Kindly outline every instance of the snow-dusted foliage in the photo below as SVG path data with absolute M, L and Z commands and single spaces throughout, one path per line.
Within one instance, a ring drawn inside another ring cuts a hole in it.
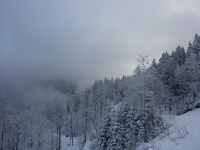
M 146 142 L 156 137 L 159 133 L 157 132 L 156 125 L 159 126 L 160 132 L 163 127 L 162 120 L 162 119 L 152 112 L 135 111 L 126 104 L 120 103 L 113 109 L 109 115 L 105 117 L 105 120 L 101 126 L 100 130 L 99 131 L 96 150 L 104 149 L 107 150 L 112 149 L 116 149 L 120 150 L 124 149 L 128 150 L 132 150 L 136 149 L 136 146 L 143 142 Z
M 0 150 L 6 150 L 13 149 L 17 150 L 24 149 L 52 149 L 61 150 L 61 139 L 62 135 L 69 137 L 70 142 L 65 145 L 74 146 L 74 137 L 79 137 L 79 145 L 81 150 L 88 141 L 95 141 L 90 148 L 97 150 L 134 150 L 142 143 L 152 141 L 155 137 L 164 133 L 169 134 L 165 129 L 165 121 L 162 116 L 168 114 L 179 115 L 196 108 L 200 106 L 200 37 L 196 33 L 193 43 L 189 43 L 187 51 L 179 45 L 172 53 L 164 52 L 157 64 L 154 58 L 151 65 L 148 60 L 148 56 L 139 55 L 138 61 L 138 65 L 131 76 L 123 76 L 122 78 L 98 80 L 90 87 L 79 93 L 76 90 L 76 86 L 68 83 L 63 80 L 52 80 L 45 86 L 50 86 L 65 94 L 67 100 L 61 100 L 56 97 L 47 101 L 44 106 L 32 108 L 29 110 L 17 110 L 10 107 L 6 99 L 5 94 L 1 94 L 0 103 Z

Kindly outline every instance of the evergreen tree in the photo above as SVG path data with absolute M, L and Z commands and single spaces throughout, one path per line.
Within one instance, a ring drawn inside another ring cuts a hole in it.
M 138 143 L 141 143 L 145 141 L 145 129 L 143 124 L 141 120 L 138 120 L 137 123 L 137 139 Z
M 195 33 L 195 36 L 193 42 L 193 50 L 197 57 L 198 60 L 200 57 L 200 38 L 197 33 L 196 35 Z
M 177 65 L 174 61 L 174 59 L 166 52 L 167 53 L 163 53 L 163 54 L 159 61 L 158 66 L 158 76 L 164 84 L 167 89 L 175 96 L 177 95 L 177 87 L 175 83 L 175 72 Z M 175 55 L 175 54 L 176 53 L 172 54 Z
M 101 126 L 100 127 L 99 133 L 98 134 L 97 145 L 95 150 L 107 150 L 108 144 L 109 139 L 111 138 L 111 134 L 109 129 L 111 125 L 111 119 L 110 115 L 106 115 L 108 116 L 105 116 L 104 120 Z
M 120 120 L 121 119 L 118 111 L 118 108 L 116 108 L 111 114 L 111 125 L 109 129 L 111 134 L 111 136 L 108 140 L 108 147 L 106 147 L 110 150 L 120 150 L 124 149 L 124 145 L 123 141 L 122 130 Z
M 123 127 L 123 135 L 125 148 L 123 149 L 130 150 L 135 150 L 136 148 L 136 140 L 135 133 L 136 135 L 135 131 L 134 118 L 134 113 L 132 109 L 131 110 L 128 104 L 125 104 L 124 107 L 124 109 L 122 113 L 123 116 L 122 116 L 124 120 L 123 125 L 124 129 Z
M 143 124 L 145 119 L 145 117 L 144 119 L 145 115 L 143 111 L 137 111 L 134 116 L 134 124 L 135 128 L 136 142 L 139 143 L 144 142 L 145 134 L 145 129 Z
M 184 64 L 185 63 L 186 55 L 185 51 L 183 47 L 177 46 L 179 47 L 177 47 L 175 52 L 173 51 L 171 55 L 171 56 L 173 59 L 175 64 L 179 65 L 180 66 Z
M 150 68 L 157 74 L 157 71 L 158 67 L 157 69 L 158 66 L 155 59 L 153 59 L 152 63 Z
M 164 123 L 163 119 L 160 115 L 156 114 L 158 115 L 155 115 L 155 125 L 154 129 L 155 129 L 156 136 L 161 135 L 159 134 L 163 133 L 164 129 Z
M 193 50 L 193 44 L 192 46 L 191 42 L 189 42 L 188 47 L 186 54 L 186 57 L 190 56 L 190 55 Z

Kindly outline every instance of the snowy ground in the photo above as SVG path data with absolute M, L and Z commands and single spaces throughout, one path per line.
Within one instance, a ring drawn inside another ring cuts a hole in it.
M 70 146 L 69 144 L 70 142 L 68 141 L 70 141 L 69 137 L 65 137 L 67 136 L 62 135 L 61 140 L 62 149 L 60 150 L 79 150 L 78 141 L 78 137 L 75 137 L 74 140 L 74 146 Z M 91 141 L 87 141 L 87 142 L 84 147 L 83 150 L 89 150 L 89 147 L 91 143 Z
M 152 141 L 148 143 L 144 144 L 140 147 L 140 150 L 143 150 L 143 148 L 141 147 L 146 147 L 146 149 L 145 150 L 200 150 L 200 109 L 196 109 L 180 116 L 172 117 L 168 116 L 168 118 L 173 125 L 172 125 L 168 131 L 166 131 L 166 134 L 162 134 L 162 136 L 156 138 Z
M 144 145 L 140 146 L 139 150 L 190 150 L 200 150 L 200 109 L 196 109 L 180 116 L 165 116 L 169 121 L 172 125 L 165 133 L 151 141 L 151 142 L 143 144 Z M 74 138 L 74 145 L 76 146 L 69 146 L 69 139 L 64 136 L 62 136 L 62 150 L 79 150 L 78 143 L 78 138 Z M 86 147 L 85 145 L 84 150 L 89 150 L 88 147 L 90 144 L 90 142 L 87 142 Z
M 78 143 L 78 139 L 76 136 L 74 139 L 74 146 L 70 146 L 69 144 L 70 142 L 69 141 L 69 137 L 67 137 L 63 135 L 61 138 L 61 140 L 62 150 L 79 150 Z

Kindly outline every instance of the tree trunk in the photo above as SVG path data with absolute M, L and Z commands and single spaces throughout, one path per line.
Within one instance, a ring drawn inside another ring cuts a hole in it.
M 94 105 L 94 120 L 93 124 L 94 126 L 94 130 L 96 130 L 96 106 L 95 101 L 93 101 Z
M 41 148 L 41 136 L 39 132 L 38 136 L 39 134 L 38 146 L 38 150 L 42 149 Z
M 87 129 L 87 111 L 85 111 L 85 129 L 84 133 L 85 131 L 84 136 L 84 143 L 86 143 L 86 139 L 87 137 L 86 133 Z
M 59 139 L 58 146 L 58 150 L 61 150 L 61 128 L 59 126 Z
M 73 146 L 73 133 L 72 122 L 73 124 L 72 119 L 72 113 L 71 111 L 70 124 L 70 146 Z
M 1 150 L 3 150 L 4 137 L 4 121 L 3 119 L 2 127 L 1 140 Z
M 56 146 L 56 150 L 61 150 L 61 127 L 58 127 L 57 130 L 57 137 Z
M 56 150 L 58 150 L 58 135 L 59 137 L 58 133 L 58 129 L 57 127 L 57 131 L 56 140 Z

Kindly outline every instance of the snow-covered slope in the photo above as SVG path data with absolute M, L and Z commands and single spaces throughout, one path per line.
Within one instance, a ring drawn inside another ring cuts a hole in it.
M 172 117 L 174 116 L 166 116 L 169 120 L 172 125 L 166 132 L 159 137 L 156 138 L 152 141 L 148 143 L 143 144 L 139 149 L 141 150 L 145 149 L 146 150 L 200 150 L 200 109 L 196 109 L 196 110 L 191 111 L 184 114 L 180 116 Z
M 142 144 L 138 149 L 139 150 L 200 150 L 200 108 L 186 113 L 180 116 L 176 116 L 166 115 L 165 117 L 172 126 L 167 130 L 160 136 L 151 141 L 152 142 Z M 78 138 L 75 138 L 74 141 L 75 146 L 69 147 L 71 146 L 67 145 L 69 142 L 69 138 L 67 138 L 63 136 L 62 139 L 62 150 L 78 150 Z M 88 146 L 85 146 L 86 150 Z M 87 145 L 89 145 L 88 142 Z
M 74 145 L 72 146 L 69 145 L 70 141 L 69 143 L 70 140 L 69 137 L 67 137 L 63 135 L 61 137 L 61 146 L 62 146 L 61 150 L 79 150 L 78 143 L 78 139 L 76 136 L 74 139 Z
M 67 137 L 63 135 L 62 136 L 61 138 L 62 140 L 61 144 L 62 146 L 61 150 L 79 150 L 78 141 L 78 137 L 75 137 L 74 140 L 74 145 L 72 146 L 69 145 L 70 141 L 69 143 L 70 140 L 69 137 Z M 87 141 L 87 142 L 84 147 L 83 150 L 89 150 L 90 144 L 91 146 L 92 141 Z

